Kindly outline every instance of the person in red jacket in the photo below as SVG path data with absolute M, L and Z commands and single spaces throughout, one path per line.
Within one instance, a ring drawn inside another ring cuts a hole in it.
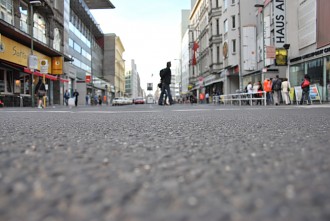
M 272 81 L 270 79 L 266 78 L 263 84 L 263 88 L 266 93 L 266 101 L 267 105 L 271 104 L 272 98 Z
M 310 77 L 307 75 L 305 75 L 304 80 L 301 85 L 302 91 L 302 95 L 300 103 L 300 105 L 302 105 L 306 99 L 307 96 L 308 104 L 309 105 L 311 104 L 311 100 L 309 95 L 310 89 Z

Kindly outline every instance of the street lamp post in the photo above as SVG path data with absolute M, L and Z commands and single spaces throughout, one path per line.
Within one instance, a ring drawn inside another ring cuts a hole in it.
M 175 59 L 173 60 L 178 60 L 179 62 L 180 68 L 179 66 L 180 72 L 180 86 L 179 90 L 181 94 L 180 93 L 180 97 L 182 95 L 183 87 L 183 83 L 182 68 L 182 59 Z
M 33 9 L 33 5 L 41 4 L 42 3 L 38 0 L 34 0 L 36 1 L 30 1 L 30 28 L 31 46 L 31 53 L 29 57 L 28 64 L 29 67 L 32 73 L 31 88 L 31 106 L 33 107 L 35 106 L 34 93 L 34 72 L 36 68 L 37 70 L 37 57 L 33 55 L 34 45 L 33 34 L 34 22 Z

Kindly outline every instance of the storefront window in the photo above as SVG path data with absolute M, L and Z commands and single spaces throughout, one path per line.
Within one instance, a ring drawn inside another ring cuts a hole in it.
M 6 81 L 6 85 L 7 91 L 5 92 L 12 93 L 13 93 L 13 88 L 14 84 L 13 79 L 13 73 L 11 71 L 7 71 L 6 74 L 7 76 Z
M 301 64 L 294 65 L 290 67 L 290 82 L 291 86 L 299 86 L 303 80 L 304 79 L 305 71 L 304 65 L 303 63 Z
M 307 74 L 310 76 L 311 80 L 311 84 L 317 84 L 321 86 L 323 86 L 323 58 L 318 59 L 314 60 L 308 62 L 307 65 Z
M 326 100 L 329 101 L 330 101 L 330 57 L 327 57 L 326 62 L 326 82 L 327 86 L 326 95 Z
M 28 74 L 22 73 L 20 75 L 20 93 L 23 94 L 30 94 L 30 83 L 29 85 L 30 80 L 30 76 Z
M 14 72 L 3 69 L 0 69 L 0 93 L 13 93 L 14 91 L 14 82 L 13 73 Z
M 5 91 L 5 85 L 4 74 L 4 70 L 1 70 L 0 68 L 0 93 L 4 93 Z

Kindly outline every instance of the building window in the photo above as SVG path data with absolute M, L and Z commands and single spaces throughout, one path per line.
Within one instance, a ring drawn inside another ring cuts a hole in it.
M 224 11 L 227 9 L 228 5 L 228 1 L 227 0 L 223 0 L 223 3 Z
M 220 63 L 220 48 L 221 47 L 217 46 L 216 51 L 216 59 L 217 63 Z
M 74 50 L 78 52 L 80 55 L 81 53 L 81 49 L 80 45 L 78 45 L 75 41 L 74 44 Z
M 290 68 L 290 82 L 291 86 L 296 86 L 300 85 L 303 79 L 304 79 L 305 71 L 305 66 L 302 62 L 302 64 L 294 65 L 293 64 Z
M 44 19 L 40 14 L 36 13 L 34 15 L 34 24 L 33 37 L 39 40 L 44 43 L 48 43 L 46 41 L 46 23 Z
M 61 42 L 61 38 L 59 29 L 57 28 L 55 28 L 54 31 L 54 35 L 53 48 L 58 51 L 60 51 Z
M 216 8 L 219 8 L 219 0 L 216 0 Z
M 22 1 L 20 1 L 20 5 L 19 8 L 21 16 L 20 21 L 20 29 L 25 32 L 28 33 L 28 8 L 27 4 Z
M 13 24 L 13 0 L 1 0 L 0 3 L 1 19 L 7 22 L 8 23 Z
M 232 52 L 235 53 L 236 53 L 236 39 L 233 39 L 232 42 Z
M 228 31 L 228 22 L 227 18 L 224 22 L 224 33 L 227 33 Z
M 232 0 L 232 5 L 236 4 L 235 3 L 235 0 Z
M 235 29 L 236 27 L 236 21 L 235 16 L 232 16 L 232 29 Z
M 69 40 L 69 45 L 72 49 L 74 46 L 74 44 L 72 39 L 70 37 Z
M 219 19 L 216 19 L 216 35 L 219 35 L 220 33 L 219 23 Z

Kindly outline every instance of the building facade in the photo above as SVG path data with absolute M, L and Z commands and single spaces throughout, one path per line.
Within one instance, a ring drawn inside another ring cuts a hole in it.
M 295 0 L 291 1 L 279 0 L 263 0 L 255 1 L 249 0 L 245 1 L 239 0 L 195 0 L 191 12 L 189 30 L 189 90 L 199 97 L 198 93 L 223 94 L 229 94 L 241 91 L 250 81 L 254 83 L 259 81 L 263 81 L 267 78 L 274 78 L 277 74 L 281 78 L 288 78 L 293 86 L 299 86 L 303 78 L 307 73 L 311 78 L 311 83 L 316 85 L 323 101 L 329 101 L 330 86 L 329 79 L 330 66 L 329 59 L 330 32 L 326 26 L 329 16 L 326 11 L 330 9 L 330 2 L 322 0 Z M 298 10 L 290 10 L 294 8 Z
M 35 1 L 13 0 L 3 0 L 0 4 L 1 13 L 0 26 L 0 41 L 1 49 L 0 58 L 1 62 L 0 69 L 0 99 L 8 106 L 36 106 L 35 87 L 40 78 L 46 83 L 47 105 L 62 105 L 64 91 L 77 89 L 82 98 L 87 94 L 108 95 L 107 91 L 111 89 L 111 81 L 106 81 L 105 76 L 110 74 L 103 69 L 104 47 L 104 35 L 91 14 L 89 9 L 110 9 L 114 7 L 109 0 L 92 1 L 70 0 L 57 1 L 45 0 Z M 85 103 L 84 99 L 79 99 L 79 104 Z
M 330 32 L 328 26 L 329 19 L 330 1 L 318 0 L 296 0 L 294 1 L 286 1 L 286 8 L 290 9 L 294 7 L 298 9 L 293 12 L 287 13 L 288 28 L 287 37 L 290 48 L 288 52 L 289 67 L 289 71 L 288 77 L 292 86 L 299 86 L 304 78 L 304 75 L 308 74 L 311 79 L 311 83 L 316 85 L 320 94 L 322 101 L 330 102 Z
M 109 71 L 109 74 L 105 75 L 105 77 L 108 81 L 113 82 L 114 88 L 114 92 L 113 96 L 116 97 L 123 97 L 125 94 L 125 61 L 123 58 L 123 54 L 125 50 L 125 49 L 120 39 L 120 37 L 115 34 L 111 33 L 113 34 L 107 34 L 106 33 L 104 42 L 105 46 L 105 50 L 104 69 L 105 70 Z
M 48 104 L 56 104 L 60 103 L 60 86 L 67 80 L 63 78 L 63 66 L 65 61 L 70 61 L 69 57 L 63 54 L 64 41 L 63 36 L 63 6 L 52 1 L 35 1 L 31 5 L 29 1 L 17 0 L 3 0 L 0 4 L 1 14 L 0 25 L 0 100 L 7 106 L 35 106 L 37 98 L 35 95 L 35 87 L 40 78 L 45 83 L 47 91 L 47 98 Z
M 139 75 L 137 70 L 137 66 L 134 59 L 132 59 L 130 64 L 131 65 L 126 68 L 126 82 L 125 93 L 127 97 L 131 98 L 135 99 L 133 98 L 141 97 L 140 88 L 141 88 Z
M 100 1 L 104 4 L 97 5 L 92 2 L 86 3 L 85 1 L 73 0 L 64 0 L 64 7 L 65 9 L 64 14 L 65 34 L 68 47 L 65 47 L 64 53 L 70 56 L 72 61 L 65 64 L 65 73 L 68 83 L 63 85 L 62 92 L 63 94 L 66 89 L 72 93 L 74 89 L 77 89 L 80 95 L 79 104 L 85 104 L 85 98 L 88 94 L 90 104 L 96 104 L 97 96 L 106 97 L 106 103 L 108 103 L 112 100 L 114 92 L 114 81 L 106 77 L 111 75 L 111 69 L 104 68 L 105 62 L 109 55 L 107 54 L 105 49 L 106 45 L 106 37 L 91 14 L 90 9 L 112 9 L 115 7 L 108 1 Z

